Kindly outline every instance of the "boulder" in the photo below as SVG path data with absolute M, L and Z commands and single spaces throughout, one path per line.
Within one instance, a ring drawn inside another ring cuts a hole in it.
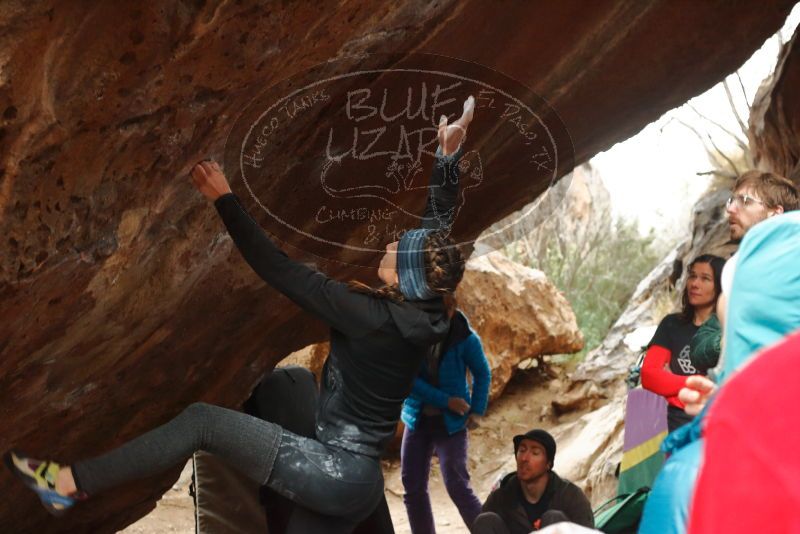
M 583 338 L 578 328 L 574 313 L 562 293 L 557 290 L 541 271 L 531 269 L 510 260 L 499 252 L 493 252 L 473 258 L 468 262 L 464 277 L 457 294 L 459 305 L 470 320 L 473 328 L 480 336 L 492 370 L 491 400 L 500 395 L 522 361 L 550 354 L 577 353 L 583 346 Z
M 556 458 L 559 474 L 581 486 L 595 508 L 616 494 L 616 483 L 615 472 L 622 456 L 625 398 L 617 398 L 611 402 L 582 416 L 576 421 L 560 425 L 551 431 L 558 442 L 558 453 Z
M 313 373 L 318 385 L 321 379 L 322 369 L 327 358 L 330 348 L 330 342 L 322 342 L 324 343 L 313 344 L 292 353 L 285 358 L 279 363 L 278 367 L 295 365 L 307 368 Z

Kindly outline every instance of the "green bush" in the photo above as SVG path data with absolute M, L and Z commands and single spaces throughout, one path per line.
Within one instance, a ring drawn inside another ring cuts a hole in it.
M 581 360 L 585 354 L 600 344 L 625 307 L 637 285 L 656 265 L 661 255 L 651 247 L 654 235 L 641 236 L 635 223 L 618 220 L 611 224 L 606 217 L 600 217 L 605 223 L 587 225 L 569 232 L 559 228 L 552 228 L 527 238 L 528 242 L 522 245 L 517 242 L 506 246 L 505 252 L 511 259 L 544 272 L 557 288 L 562 291 L 574 310 L 578 325 L 585 337 L 585 348 L 574 357 Z M 535 247 L 529 240 L 535 240 Z

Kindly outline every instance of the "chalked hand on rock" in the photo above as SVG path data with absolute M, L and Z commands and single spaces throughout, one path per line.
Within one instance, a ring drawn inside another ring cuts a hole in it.
M 227 179 L 219 166 L 216 162 L 209 160 L 205 160 L 196 164 L 191 171 L 191 179 L 196 188 L 207 198 L 212 201 L 227 193 L 231 193 L 231 189 Z

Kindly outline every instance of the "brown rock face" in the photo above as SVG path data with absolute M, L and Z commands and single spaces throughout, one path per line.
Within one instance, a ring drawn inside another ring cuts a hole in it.
M 188 184 L 185 175 L 191 163 L 209 155 L 223 160 L 223 147 L 239 113 L 263 88 L 335 58 L 354 69 L 381 66 L 372 52 L 429 52 L 482 64 L 521 82 L 550 103 L 571 135 L 576 163 L 626 138 L 669 109 L 704 91 L 743 62 L 784 20 L 793 0 L 725 2 L 565 2 L 496 4 L 479 1 L 344 3 L 322 9 L 317 2 L 104 2 L 44 0 L 34 4 L 11 1 L 0 4 L 0 233 L 0 449 L 18 447 L 68 462 L 106 450 L 174 416 L 192 400 L 237 406 L 264 372 L 291 351 L 324 339 L 326 329 L 255 278 L 233 248 L 213 211 Z M 32 496 L 5 472 L 0 473 L 0 532 L 112 532 L 144 514 L 177 475 L 177 471 L 92 499 L 58 521 L 48 517 Z M 526 160 L 503 154 L 508 141 L 485 124 L 470 140 L 498 170 L 480 200 L 466 206 L 455 232 L 468 240 L 494 221 L 530 202 L 548 183 L 523 171 Z M 265 180 L 252 184 L 264 195 L 282 199 L 286 213 L 302 214 L 317 201 L 300 178 L 278 183 Z M 373 273 L 352 266 L 372 264 L 374 256 L 358 251 L 334 257 L 342 263 L 316 261 L 335 277 L 372 280 Z M 269 165 L 289 174 L 303 153 L 303 139 L 298 137 L 270 152 Z M 334 121 L 323 108 L 304 125 L 309 134 Z
M 756 163 L 759 167 L 770 170 L 791 178 L 796 184 L 800 182 L 800 101 L 797 96 L 800 92 L 800 40 L 797 30 L 791 40 L 784 45 L 775 71 L 759 89 L 750 112 L 750 139 Z

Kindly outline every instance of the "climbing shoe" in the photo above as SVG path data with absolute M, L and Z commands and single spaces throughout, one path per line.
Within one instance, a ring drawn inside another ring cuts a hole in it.
M 77 499 L 59 494 L 55 489 L 55 483 L 60 467 L 56 462 L 35 460 L 24 456 L 12 450 L 4 455 L 4 460 L 9 469 L 28 487 L 36 492 L 47 511 L 56 516 L 64 514 L 70 507 L 74 505 Z

